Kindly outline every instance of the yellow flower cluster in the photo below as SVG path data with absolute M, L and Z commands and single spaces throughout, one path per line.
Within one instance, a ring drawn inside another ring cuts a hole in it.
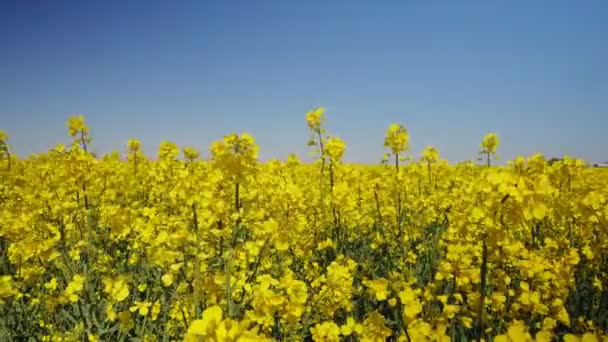
M 306 118 L 309 129 L 316 132 L 320 130 L 322 126 L 323 123 L 326 119 L 324 115 L 325 109 L 322 107 L 317 107 L 311 111 L 306 114 Z
M 208 160 L 195 148 L 162 141 L 156 157 L 146 156 L 140 140 L 128 140 L 125 154 L 93 155 L 89 128 L 81 116 L 67 121 L 72 148 L 59 145 L 48 152 L 21 159 L 9 153 L 6 134 L 0 131 L 3 156 L 0 167 L 0 335 L 2 340 L 85 341 L 163 340 L 208 341 L 447 341 L 451 340 L 520 341 L 608 341 L 608 172 L 568 157 L 550 164 L 541 154 L 517 158 L 503 166 L 490 165 L 499 147 L 498 135 L 488 134 L 480 144 L 484 163 L 465 162 L 452 165 L 441 159 L 438 149 L 429 145 L 417 158 L 402 158 L 409 149 L 409 133 L 403 125 L 391 124 L 383 144 L 395 159 L 395 165 L 355 165 L 344 162 L 345 142 L 326 133 L 324 108 L 318 108 L 305 115 L 317 161 L 303 164 L 297 156 L 262 163 L 258 161 L 258 147 L 250 134 L 230 134 L 210 146 Z
M 389 127 L 386 133 L 385 141 L 384 142 L 384 146 L 390 149 L 392 153 L 396 155 L 403 152 L 409 150 L 409 133 L 406 128 L 402 125 L 393 123 Z
M 201 319 L 196 320 L 191 323 L 185 336 L 184 341 L 190 341 L 194 342 L 198 341 L 221 342 L 257 342 L 270 341 L 270 339 L 259 335 L 253 330 L 248 330 L 245 324 L 229 319 L 224 319 L 222 309 L 218 306 L 213 306 L 203 311 Z

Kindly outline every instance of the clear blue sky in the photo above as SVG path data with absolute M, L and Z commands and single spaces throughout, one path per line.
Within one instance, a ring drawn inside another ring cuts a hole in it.
M 307 159 L 307 129 L 304 116 L 311 107 L 326 106 L 329 131 L 347 141 L 347 161 L 376 162 L 383 156 L 383 132 L 392 121 L 405 124 L 411 132 L 412 153 L 417 157 L 425 145 L 434 144 L 449 161 L 475 158 L 481 138 L 488 131 L 497 131 L 502 141 L 499 152 L 503 160 L 540 151 L 548 156 L 571 155 L 593 161 L 608 160 L 608 1 L 118 1 L 78 1 L 0 0 L 0 127 L 8 132 L 13 149 L 22 156 L 45 150 L 68 139 L 64 121 L 73 113 L 83 113 L 92 129 L 94 151 L 124 150 L 128 138 L 140 138 L 148 154 L 154 154 L 161 139 L 197 147 L 206 155 L 210 143 L 231 132 L 251 132 L 259 143 L 261 159 L 284 158 L 292 151 Z

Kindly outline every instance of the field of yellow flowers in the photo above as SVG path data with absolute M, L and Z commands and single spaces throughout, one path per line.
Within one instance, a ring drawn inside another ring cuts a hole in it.
M 584 162 L 567 158 L 549 165 L 541 155 L 517 159 L 504 166 L 492 166 L 500 142 L 495 134 L 488 134 L 481 143 L 482 166 L 471 162 L 451 165 L 441 159 L 436 148 L 427 147 L 420 158 L 408 154 L 409 136 L 404 125 L 390 124 L 384 142 L 387 152 L 382 166 L 351 165 L 341 162 L 346 143 L 326 132 L 324 109 L 318 108 L 305 115 L 316 163 L 302 163 L 293 154 L 285 161 L 257 162 L 258 148 L 250 134 L 230 135 L 210 146 L 210 160 L 201 160 L 198 150 L 163 141 L 155 159 L 144 156 L 139 141 L 129 140 L 126 157 L 115 152 L 98 158 L 88 151 L 94 143 L 82 116 L 67 121 L 71 144 L 23 159 L 11 155 L 8 135 L 0 133 L 0 340 L 83 341 L 463 341 L 608 341 L 608 171 L 587 167 Z

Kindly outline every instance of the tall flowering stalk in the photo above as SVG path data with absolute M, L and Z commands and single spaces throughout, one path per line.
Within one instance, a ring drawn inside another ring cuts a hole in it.
M 497 158 L 496 154 L 496 150 L 500 143 L 498 136 L 494 133 L 488 133 L 483 139 L 481 145 L 481 150 L 479 154 L 485 157 L 487 167 L 491 166 L 491 159 L 495 159 Z
M 409 150 L 409 133 L 407 129 L 404 125 L 394 123 L 389 125 L 385 135 L 384 146 L 390 150 L 388 157 L 393 156 L 395 169 L 395 177 L 394 177 L 397 194 L 396 195 L 396 220 L 400 239 L 402 236 L 402 221 L 401 194 L 399 181 L 400 167 L 399 163 L 403 156 L 403 154 Z
M 326 130 L 323 126 L 323 124 L 326 120 L 325 112 L 325 108 L 321 107 L 317 107 L 311 111 L 306 114 L 306 118 L 307 124 L 311 132 L 308 143 L 309 146 L 315 146 L 314 155 L 318 154 L 321 162 L 321 170 L 320 168 L 321 176 L 320 178 L 321 182 L 321 187 L 324 177 L 324 173 L 326 162 L 325 142 L 326 138 L 325 136 Z
M 329 161 L 330 181 L 330 190 L 333 191 L 335 180 L 334 174 L 336 166 L 340 163 L 346 148 L 344 141 L 337 137 L 331 137 L 327 139 L 327 145 L 325 149 L 325 152 Z
M 409 151 L 409 133 L 407 129 L 404 125 L 394 123 L 390 124 L 386 132 L 384 142 L 384 146 L 389 149 L 394 158 L 394 162 L 395 168 L 398 173 L 399 169 L 399 162 L 403 153 Z
M 329 161 L 330 181 L 330 192 L 332 199 L 332 211 L 334 223 L 335 234 L 338 238 L 340 234 L 338 212 L 336 206 L 334 202 L 334 180 L 335 170 L 338 164 L 340 163 L 344 153 L 346 145 L 340 138 L 335 137 L 331 137 L 327 139 L 327 143 L 325 151 L 327 155 Z
M 436 163 L 439 158 L 439 153 L 437 149 L 433 146 L 427 146 L 423 152 L 422 153 L 422 161 L 426 164 L 428 177 L 429 187 L 429 189 L 432 189 L 432 176 L 431 165 L 435 163 Z
M 140 161 L 142 158 L 140 148 L 141 150 L 141 144 L 139 140 L 135 139 L 130 139 L 127 144 L 128 148 L 128 156 L 127 154 L 128 161 L 133 163 L 134 171 L 136 175 L 138 171 L 138 165 Z
M 67 122 L 68 133 L 72 139 L 72 157 L 77 162 L 73 165 L 86 165 L 89 160 L 88 145 L 92 140 L 89 134 L 89 127 L 85 124 L 85 119 L 83 115 L 77 115 L 69 118 Z M 80 170 L 79 168 L 77 177 L 82 181 L 81 188 L 82 186 L 85 210 L 89 210 L 89 203 L 87 191 L 87 184 L 86 179 L 88 176 L 88 169 Z
M 480 342 L 484 333 L 484 326 L 485 302 L 488 271 L 488 257 L 487 234 L 485 231 L 482 235 L 482 257 L 480 269 L 480 283 L 479 287 L 480 299 L 477 317 L 477 341 Z M 491 158 L 496 156 L 496 150 L 499 144 L 498 136 L 494 133 L 488 133 L 482 140 L 480 153 L 486 157 L 486 165 L 489 169 L 491 165 Z M 506 200 L 506 198 L 502 201 Z
M 320 187 L 322 196 L 321 201 L 324 202 L 325 186 L 324 187 L 325 173 L 325 167 L 329 162 L 329 192 L 332 199 L 331 208 L 335 232 L 339 237 L 339 222 L 337 210 L 333 202 L 335 179 L 335 172 L 337 165 L 341 162 L 346 146 L 343 140 L 337 137 L 332 137 L 327 135 L 326 130 L 323 124 L 326 120 L 325 111 L 324 107 L 318 107 L 307 113 L 306 116 L 307 124 L 311 133 L 308 144 L 310 146 L 315 146 L 314 155 L 318 155 L 321 163 L 321 168 Z
M 240 221 L 242 205 L 240 195 L 240 185 L 246 181 L 248 176 L 252 175 L 256 171 L 258 152 L 259 148 L 255 142 L 254 138 L 248 133 L 244 133 L 240 135 L 232 134 L 224 137 L 222 141 L 214 142 L 211 147 L 212 162 L 226 174 L 227 178 L 234 182 L 234 210 L 237 218 L 234 226 L 233 226 L 231 242 L 224 256 L 225 276 L 225 287 L 227 303 L 227 312 L 230 317 L 234 316 L 234 308 L 232 294 L 231 276 L 232 270 L 232 262 Z
M 89 127 L 85 123 L 85 119 L 83 115 L 76 116 L 70 117 L 67 123 L 69 134 L 72 137 L 74 146 L 78 146 L 88 153 L 88 148 L 87 144 L 91 142 L 92 139 L 89 134 Z

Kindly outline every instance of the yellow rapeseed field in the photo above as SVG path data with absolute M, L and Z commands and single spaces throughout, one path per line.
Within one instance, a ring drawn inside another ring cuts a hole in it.
M 489 133 L 478 147 L 483 164 L 445 162 L 436 148 L 428 146 L 420 157 L 409 154 L 409 135 L 406 126 L 391 123 L 386 132 L 384 164 L 376 166 L 352 165 L 341 162 L 347 144 L 326 131 L 324 109 L 318 108 L 305 115 L 316 163 L 304 164 L 294 154 L 285 161 L 257 162 L 258 148 L 252 135 L 232 134 L 210 146 L 211 159 L 202 161 L 196 149 L 163 142 L 154 158 L 145 157 L 139 140 L 129 140 L 125 157 L 116 152 L 97 158 L 88 150 L 95 144 L 82 115 L 67 121 L 72 143 L 25 159 L 12 156 L 9 137 L 0 130 L 0 341 L 7 341 L 383 341 L 608 341 L 608 171 L 588 167 L 584 162 L 567 158 L 550 164 L 540 155 L 517 159 L 504 166 L 493 166 L 500 138 Z

